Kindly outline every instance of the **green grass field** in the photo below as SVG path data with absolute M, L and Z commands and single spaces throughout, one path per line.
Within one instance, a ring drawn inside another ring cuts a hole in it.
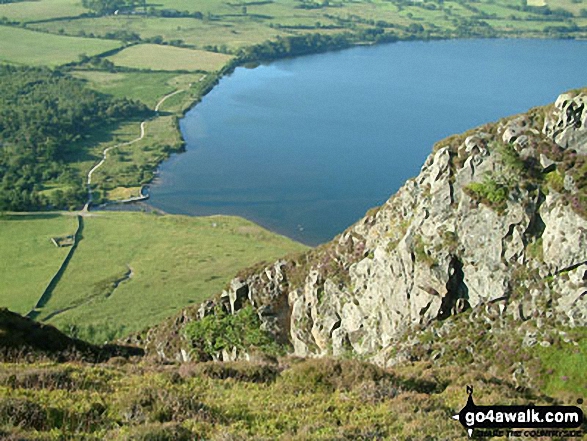
M 150 44 L 141 44 L 124 49 L 108 59 L 118 66 L 140 69 L 171 71 L 183 70 L 188 71 L 216 71 L 229 62 L 233 57 L 222 54 L 206 51 Z
M 263 260 L 272 261 L 288 253 L 305 250 L 305 246 L 269 232 L 244 219 L 223 216 L 202 218 L 122 212 L 98 212 L 84 218 L 83 236 L 64 275 L 38 319 L 43 319 L 59 310 L 73 308 L 53 317 L 49 322 L 64 327 L 72 323 L 103 330 L 126 332 L 137 331 L 146 326 L 155 324 L 191 303 L 197 303 L 220 291 L 238 270 Z M 50 241 L 51 236 L 75 232 L 75 216 L 14 216 L 0 220 L 0 278 L 2 282 L 0 305 L 24 313 L 30 310 L 65 257 L 66 249 L 57 249 Z M 132 268 L 132 276 L 114 289 L 111 284 L 123 277 Z M 104 334 L 98 333 L 94 338 L 103 338 Z
M 26 22 L 59 18 L 64 17 L 74 17 L 89 11 L 83 7 L 81 0 L 34 0 L 12 3 L 0 4 L 0 17 L 5 17 L 13 21 Z
M 80 175 L 84 176 L 102 157 L 102 152 L 105 147 L 119 146 L 109 152 L 105 164 L 93 174 L 92 182 L 99 192 L 113 189 L 120 186 L 129 187 L 137 184 L 144 184 L 152 178 L 152 173 L 160 162 L 168 157 L 170 153 L 180 151 L 183 144 L 180 134 L 177 129 L 174 115 L 163 115 L 147 122 L 145 128 L 145 137 L 141 140 L 128 145 L 119 145 L 140 137 L 140 123 L 136 121 L 121 125 L 111 132 L 111 138 L 107 141 L 99 142 L 95 140 L 79 151 L 82 152 L 90 150 L 91 154 L 72 158 Z
M 225 46 L 229 49 L 235 50 L 248 45 L 258 44 L 281 35 L 287 35 L 287 33 L 270 28 L 268 23 L 239 19 L 207 21 L 190 18 L 180 18 L 168 19 L 160 17 L 104 16 L 105 17 L 70 19 L 66 20 L 31 24 L 31 28 L 43 30 L 53 33 L 57 33 L 63 30 L 66 34 L 75 36 L 84 35 L 104 36 L 109 33 L 125 31 L 137 33 L 143 39 L 161 37 L 165 41 L 180 40 L 199 49 L 204 49 L 209 46 Z
M 202 78 L 203 74 L 181 74 L 165 72 L 126 72 L 115 73 L 96 71 L 73 71 L 74 76 L 88 81 L 88 85 L 92 88 L 119 98 L 126 97 L 140 101 L 153 110 L 162 97 L 179 89 L 184 89 L 192 83 L 196 83 Z M 163 108 L 167 111 L 171 110 L 167 102 Z
M 180 92 L 165 100 L 160 107 L 160 116 L 145 123 L 145 138 L 130 145 L 122 145 L 110 151 L 104 165 L 93 174 L 97 197 L 104 196 L 118 187 L 135 187 L 150 180 L 158 164 L 172 153 L 180 151 L 184 145 L 177 127 L 177 118 L 201 97 L 200 88 L 211 75 L 202 74 L 150 73 L 139 72 L 115 73 L 92 71 L 73 71 L 74 76 L 87 80 L 92 87 L 102 92 L 110 93 L 118 97 L 124 96 L 141 101 L 152 109 L 167 95 L 176 91 Z M 95 132 L 93 136 L 72 146 L 70 155 L 66 158 L 72 165 L 82 179 L 95 164 L 101 160 L 103 149 L 135 140 L 140 134 L 140 121 L 136 120 Z
M 79 57 L 83 54 L 90 56 L 100 54 L 121 47 L 122 43 L 116 41 L 55 35 L 6 26 L 0 26 L 0 39 L 3 43 L 0 47 L 0 62 L 8 62 L 16 64 L 57 66 L 74 61 L 78 61 Z
M 51 238 L 74 233 L 77 227 L 76 217 L 56 215 L 0 216 L 0 307 L 7 307 L 13 311 L 25 314 L 33 308 L 46 286 L 65 258 L 69 248 L 58 248 L 51 242 Z

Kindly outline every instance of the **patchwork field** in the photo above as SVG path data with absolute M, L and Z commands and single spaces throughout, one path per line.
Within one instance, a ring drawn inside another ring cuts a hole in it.
M 119 98 L 126 97 L 140 101 L 153 110 L 161 98 L 179 89 L 188 89 L 190 84 L 197 83 L 202 79 L 203 74 L 181 74 L 165 72 L 119 72 L 115 73 L 100 71 L 74 71 L 73 76 L 87 80 L 89 85 L 92 88 Z M 173 110 L 177 109 L 170 109 L 168 101 L 164 107 L 166 111 Z
M 159 70 L 166 71 L 176 71 L 180 70 L 189 71 L 203 71 L 205 72 L 216 71 L 226 64 L 232 57 L 227 55 L 206 51 L 181 48 L 170 46 L 165 46 L 150 44 L 141 44 L 122 50 L 112 57 L 108 57 L 115 65 L 137 69 Z
M 0 47 L 0 62 L 8 62 L 16 64 L 57 66 L 74 61 L 78 61 L 80 56 L 84 54 L 90 56 L 97 55 L 121 47 L 122 43 L 118 41 L 55 35 L 0 25 L 0 39 L 3 43 Z
M 243 219 L 223 216 L 202 218 L 121 212 L 98 212 L 84 218 L 82 238 L 62 278 L 38 317 L 66 329 L 72 324 L 78 324 L 79 335 L 99 341 L 155 324 L 189 304 L 199 302 L 220 291 L 239 270 L 262 260 L 272 261 L 288 253 L 305 250 L 305 246 L 269 232 Z M 22 313 L 28 312 L 36 302 L 70 248 L 56 248 L 49 237 L 74 233 L 77 224 L 74 216 L 56 214 L 49 216 L 11 216 L 0 219 L 0 278 L 2 282 L 0 304 Z
M 28 1 L 0 4 L 0 17 L 5 17 L 11 21 L 28 22 L 42 20 L 48 20 L 65 17 L 74 17 L 89 11 L 82 6 L 81 0 L 34 0 Z
M 127 32 L 139 35 L 143 40 L 159 38 L 167 42 L 178 40 L 202 50 L 212 46 L 225 46 L 232 51 L 253 44 L 259 44 L 265 41 L 288 33 L 270 28 L 268 23 L 261 22 L 244 19 L 202 20 L 186 17 L 179 17 L 171 19 L 151 16 L 144 17 L 136 16 L 103 16 L 94 18 L 65 19 L 56 21 L 33 23 L 28 27 L 54 33 L 63 32 L 68 35 L 92 35 L 98 37 L 112 36 Z

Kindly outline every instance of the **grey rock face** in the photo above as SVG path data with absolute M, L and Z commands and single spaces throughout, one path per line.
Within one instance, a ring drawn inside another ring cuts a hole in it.
M 552 139 L 555 143 L 564 148 L 573 148 L 579 153 L 584 155 L 587 154 L 587 95 L 584 93 L 576 94 L 566 93 L 559 96 L 555 103 L 554 108 L 547 116 L 544 124 L 543 133 Z
M 402 354 L 390 355 L 395 342 L 410 329 L 425 327 L 473 307 L 473 316 L 490 323 L 506 313 L 521 321 L 531 317 L 557 317 L 558 322 L 576 326 L 587 326 L 587 220 L 568 202 L 570 196 L 578 195 L 580 181 L 553 187 L 545 175 L 557 168 L 560 158 L 549 157 L 551 151 L 574 150 L 580 155 L 587 153 L 585 95 L 563 94 L 553 107 L 542 110 L 546 114 L 543 128 L 536 126 L 542 120 L 534 114 L 520 115 L 440 143 L 426 161 L 417 177 L 409 181 L 381 207 L 358 222 L 331 242 L 296 260 L 279 262 L 248 276 L 235 279 L 218 301 L 234 314 L 247 302 L 255 307 L 263 324 L 278 340 L 292 344 L 294 355 L 307 356 L 341 355 L 352 352 L 384 365 L 396 362 Z M 211 304 L 200 306 L 200 318 L 214 309 Z M 526 345 L 540 344 L 532 335 L 527 335 Z

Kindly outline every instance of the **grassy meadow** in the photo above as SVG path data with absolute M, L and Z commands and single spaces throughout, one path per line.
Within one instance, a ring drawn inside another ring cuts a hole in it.
M 81 1 L 77 0 L 31 0 L 19 2 L 0 4 L 0 17 L 5 17 L 9 20 L 23 23 L 44 20 L 48 20 L 69 17 L 75 17 L 88 12 L 82 5 Z
M 151 180 L 158 164 L 168 157 L 169 153 L 180 152 L 183 146 L 182 140 L 176 128 L 176 118 L 172 115 L 165 115 L 147 122 L 145 126 L 145 139 L 126 145 L 121 145 L 109 152 L 103 167 L 99 168 L 92 176 L 92 181 L 97 196 L 103 196 L 105 191 L 110 191 L 118 187 L 131 187 L 137 184 L 145 184 Z M 107 144 L 100 144 L 98 149 L 95 163 L 101 155 L 101 148 L 106 145 L 117 145 L 122 142 L 127 142 L 138 138 L 140 134 L 140 124 L 136 122 L 119 127 L 116 131 L 113 141 Z M 92 162 L 86 165 L 91 166 Z
M 62 278 L 38 318 L 66 329 L 73 324 L 82 324 L 80 336 L 98 339 L 111 338 L 155 324 L 189 304 L 199 302 L 220 291 L 239 270 L 263 260 L 272 261 L 288 253 L 302 251 L 305 247 L 288 239 L 269 232 L 243 219 L 223 216 L 202 218 L 122 212 L 97 212 L 85 217 L 82 238 Z M 22 313 L 28 313 L 61 263 L 68 249 L 55 247 L 50 241 L 50 237 L 73 233 L 76 227 L 75 216 L 57 215 L 47 216 L 7 216 L 0 220 L 0 278 L 3 282 L 0 297 L 1 305 Z
M 77 222 L 74 216 L 54 214 L 30 215 L 0 216 L 0 305 L 18 313 L 25 314 L 31 311 L 45 288 L 67 255 L 69 248 L 58 248 L 51 242 L 51 238 L 73 234 L 77 227 Z
M 127 48 L 108 58 L 114 65 L 138 69 L 173 71 L 202 71 L 207 72 L 219 70 L 233 58 L 223 54 L 206 51 L 181 48 L 170 46 L 164 46 L 152 44 L 141 44 Z
M 7 62 L 17 64 L 38 66 L 44 65 L 53 67 L 72 62 L 77 62 L 82 55 L 94 56 L 121 47 L 122 43 L 118 41 L 76 37 L 35 32 L 25 29 L 4 26 L 0 26 L 0 39 L 3 43 L 0 47 L 0 62 Z
M 119 98 L 124 97 L 128 97 L 140 101 L 152 109 L 154 109 L 158 101 L 164 96 L 174 91 L 176 87 L 170 83 L 177 75 L 176 73 L 156 72 L 116 72 L 79 70 L 73 72 L 73 75 L 88 82 L 89 87 L 104 93 L 110 94 Z
M 114 72 L 78 70 L 73 72 L 74 77 L 86 80 L 91 88 L 119 98 L 127 97 L 141 102 L 154 110 L 158 102 L 165 96 L 177 90 L 194 88 L 193 93 L 198 95 L 194 85 L 204 78 L 205 74 L 200 73 L 188 74 L 182 74 L 166 72 Z M 178 106 L 171 106 L 167 100 L 160 110 L 167 112 L 179 113 L 194 101 Z

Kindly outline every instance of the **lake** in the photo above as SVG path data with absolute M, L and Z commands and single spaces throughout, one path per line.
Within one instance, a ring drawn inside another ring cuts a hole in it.
M 417 174 L 435 142 L 452 134 L 551 102 L 563 91 L 587 85 L 586 67 L 587 42 L 564 40 L 495 40 L 404 42 L 351 49 L 278 61 L 251 69 L 242 67 L 224 79 L 179 123 L 188 149 L 161 164 L 159 177 L 151 187 L 151 204 L 167 212 L 195 215 L 227 214 L 243 216 L 267 228 L 310 245 L 327 241 L 361 218 L 369 208 L 382 204 L 409 178 Z

